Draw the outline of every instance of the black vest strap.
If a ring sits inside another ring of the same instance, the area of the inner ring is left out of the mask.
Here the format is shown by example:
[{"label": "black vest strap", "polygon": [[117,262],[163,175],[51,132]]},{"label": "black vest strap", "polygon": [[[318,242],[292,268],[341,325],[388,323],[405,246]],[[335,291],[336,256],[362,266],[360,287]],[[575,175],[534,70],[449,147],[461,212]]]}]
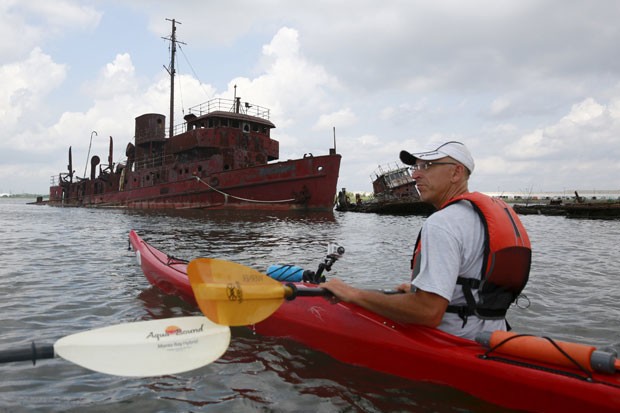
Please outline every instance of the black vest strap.
[{"label": "black vest strap", "polygon": [[449,305],[446,311],[456,313],[463,320],[462,329],[466,324],[469,316],[475,314],[476,302],[473,296],[472,288],[479,288],[480,282],[479,280],[470,278],[458,277],[457,280],[457,284],[462,285],[464,296],[466,300],[467,306],[451,306]]},{"label": "black vest strap", "polygon": [[463,306],[459,306],[449,305],[445,311],[449,313],[455,313],[463,320],[462,329],[466,324],[469,316],[474,315],[478,315],[484,317],[501,318],[505,317],[507,310],[505,309],[476,309],[476,302],[473,295],[472,290],[480,288],[481,282],[480,280],[476,279],[461,277],[457,277],[457,284],[462,286],[465,299],[467,304]]}]

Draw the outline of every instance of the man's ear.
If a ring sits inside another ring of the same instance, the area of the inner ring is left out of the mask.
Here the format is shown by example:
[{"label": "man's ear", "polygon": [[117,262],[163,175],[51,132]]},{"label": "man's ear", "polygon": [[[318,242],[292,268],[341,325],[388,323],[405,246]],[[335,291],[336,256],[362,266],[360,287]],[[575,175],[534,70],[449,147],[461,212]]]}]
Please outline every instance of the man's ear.
[{"label": "man's ear", "polygon": [[459,163],[455,165],[455,167],[452,172],[451,178],[451,182],[455,183],[461,180],[463,176],[467,173],[465,166]]}]

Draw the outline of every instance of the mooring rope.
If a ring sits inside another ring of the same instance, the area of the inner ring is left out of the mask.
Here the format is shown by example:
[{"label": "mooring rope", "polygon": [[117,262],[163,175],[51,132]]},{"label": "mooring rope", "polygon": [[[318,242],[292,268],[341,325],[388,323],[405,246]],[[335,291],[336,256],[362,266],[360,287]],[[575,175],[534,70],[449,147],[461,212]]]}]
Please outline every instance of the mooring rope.
[{"label": "mooring rope", "polygon": [[194,177],[199,181],[204,184],[211,189],[223,195],[227,198],[230,197],[239,200],[247,202],[262,203],[282,203],[291,202],[295,201],[295,198],[287,199],[283,200],[265,201],[249,199],[235,196],[224,192],[212,186],[197,176]]}]

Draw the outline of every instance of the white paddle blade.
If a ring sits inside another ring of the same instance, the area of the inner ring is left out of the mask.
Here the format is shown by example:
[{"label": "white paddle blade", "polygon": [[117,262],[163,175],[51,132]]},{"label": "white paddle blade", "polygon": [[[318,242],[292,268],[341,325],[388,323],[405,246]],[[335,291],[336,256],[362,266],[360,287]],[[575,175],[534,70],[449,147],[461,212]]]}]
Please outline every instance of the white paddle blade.
[{"label": "white paddle blade", "polygon": [[54,345],[56,355],[88,369],[112,375],[136,377],[158,376],[179,373],[195,369],[213,362],[222,356],[228,348],[230,340],[230,327],[217,325],[203,316],[191,316],[138,322],[105,327],[68,336],[57,341]]}]

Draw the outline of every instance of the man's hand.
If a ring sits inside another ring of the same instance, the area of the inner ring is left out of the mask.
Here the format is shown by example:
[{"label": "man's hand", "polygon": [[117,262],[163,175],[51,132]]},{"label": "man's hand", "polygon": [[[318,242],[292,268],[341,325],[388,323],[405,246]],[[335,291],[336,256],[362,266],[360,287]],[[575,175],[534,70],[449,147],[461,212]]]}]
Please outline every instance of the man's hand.
[{"label": "man's hand", "polygon": [[409,293],[411,290],[411,284],[409,283],[402,283],[404,284],[400,284],[396,289],[397,291],[405,293]]},{"label": "man's hand", "polygon": [[333,278],[326,282],[319,285],[319,286],[328,290],[339,300],[346,302],[354,302],[359,292],[359,290],[345,283],[337,278]]}]

